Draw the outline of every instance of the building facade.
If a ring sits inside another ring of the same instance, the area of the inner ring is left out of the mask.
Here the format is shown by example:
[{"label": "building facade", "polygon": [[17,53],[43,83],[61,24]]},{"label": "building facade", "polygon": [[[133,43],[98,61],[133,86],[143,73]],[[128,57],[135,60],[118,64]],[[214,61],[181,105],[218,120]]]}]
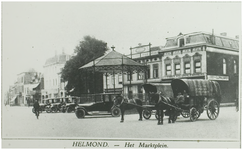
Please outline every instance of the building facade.
[{"label": "building facade", "polygon": [[167,38],[166,44],[164,48],[160,52],[162,55],[162,66],[161,71],[162,73],[161,82],[169,82],[173,79],[177,78],[200,79],[208,79],[217,81],[220,85],[222,93],[222,102],[232,102],[238,98],[239,80],[239,42],[237,38],[230,38],[225,35],[216,35],[208,33],[202,32],[194,32],[196,33],[184,34],[180,34],[175,37]]},{"label": "building facade", "polygon": [[55,55],[55,56],[46,60],[44,67],[44,88],[41,92],[42,94],[41,98],[43,99],[48,98],[61,97],[65,96],[65,83],[63,82],[61,82],[61,72],[64,67],[65,63],[69,60],[71,56],[66,54],[63,51],[63,53],[59,55]]},{"label": "building facade", "polygon": [[115,80],[110,75],[108,86],[104,82],[104,90],[107,87],[122,87],[125,94],[130,93],[134,94],[139,93],[143,93],[140,86],[145,83],[170,83],[174,79],[180,78],[183,79],[204,79],[215,80],[220,84],[222,93],[222,102],[232,102],[238,98],[239,88],[239,41],[237,37],[233,38],[227,37],[225,33],[222,35],[216,35],[204,32],[194,32],[196,33],[180,34],[174,37],[166,38],[166,42],[165,46],[151,47],[151,44],[145,45],[140,45],[131,49],[131,54],[127,56],[140,63],[146,64],[149,67],[146,73],[127,74],[123,76],[124,80],[123,85],[119,80],[119,75],[115,75]]},{"label": "building facade", "polygon": [[17,75],[17,81],[13,87],[15,88],[13,89],[11,89],[12,97],[10,103],[12,105],[26,106],[31,102],[33,101],[33,96],[35,93],[33,89],[34,88],[38,86],[40,82],[41,73],[36,72],[34,69],[30,69],[29,71],[25,72],[23,72]]}]

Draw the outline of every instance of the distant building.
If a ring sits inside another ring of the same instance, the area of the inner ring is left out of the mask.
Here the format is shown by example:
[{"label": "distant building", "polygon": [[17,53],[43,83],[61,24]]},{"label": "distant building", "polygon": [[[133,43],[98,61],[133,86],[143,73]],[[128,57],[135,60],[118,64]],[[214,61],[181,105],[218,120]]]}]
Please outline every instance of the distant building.
[{"label": "distant building", "polygon": [[11,88],[11,97],[10,104],[12,105],[16,105],[25,106],[29,104],[31,102],[33,102],[33,96],[35,93],[33,90],[33,88],[37,87],[39,85],[40,81],[40,79],[41,73],[36,72],[34,69],[31,69],[26,72],[23,72],[17,75],[17,81],[14,86],[14,87]]},{"label": "distant building", "polygon": [[46,60],[44,67],[44,88],[41,93],[42,93],[42,99],[49,98],[60,97],[65,96],[65,83],[61,82],[61,72],[64,67],[65,63],[69,60],[71,56],[66,54],[63,51],[63,53],[59,55],[55,55],[55,56]]}]

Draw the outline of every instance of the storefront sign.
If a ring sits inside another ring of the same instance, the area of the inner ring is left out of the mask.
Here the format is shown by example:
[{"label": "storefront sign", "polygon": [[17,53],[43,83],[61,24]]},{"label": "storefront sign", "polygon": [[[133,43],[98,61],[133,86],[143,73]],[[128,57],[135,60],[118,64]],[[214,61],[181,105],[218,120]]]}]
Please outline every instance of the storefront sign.
[{"label": "storefront sign", "polygon": [[177,51],[173,51],[173,55],[180,54],[181,54],[181,51],[179,50]]},{"label": "storefront sign", "polygon": [[151,51],[151,55],[157,55],[158,53],[158,51]]},{"label": "storefront sign", "polygon": [[196,48],[192,48],[192,52],[202,51],[202,47],[194,47]]},{"label": "storefront sign", "polygon": [[141,57],[149,56],[149,52],[145,52],[147,53],[141,53]]},{"label": "storefront sign", "polygon": [[210,80],[218,80],[225,81],[229,81],[229,76],[223,76],[211,75],[207,75],[207,78]]},{"label": "storefront sign", "polygon": [[171,55],[171,52],[165,52],[164,55],[165,56]]},{"label": "storefront sign", "polygon": [[142,47],[132,48],[132,52],[133,54],[137,53],[148,52],[149,50],[149,46],[140,46]]},{"label": "storefront sign", "polygon": [[200,74],[186,74],[176,75],[164,76],[163,79],[167,79],[176,78],[189,77],[194,77],[203,76],[206,74],[202,73],[198,73]]}]

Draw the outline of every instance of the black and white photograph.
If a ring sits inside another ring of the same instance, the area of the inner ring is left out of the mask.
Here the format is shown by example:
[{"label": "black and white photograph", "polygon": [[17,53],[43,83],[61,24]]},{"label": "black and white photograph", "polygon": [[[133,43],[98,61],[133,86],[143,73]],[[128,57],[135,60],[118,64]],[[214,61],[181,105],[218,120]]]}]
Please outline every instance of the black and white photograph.
[{"label": "black and white photograph", "polygon": [[168,148],[173,149],[200,148],[241,149],[241,144],[242,56],[242,1],[71,1],[1,1],[1,119],[1,148],[75,149],[161,149]]}]

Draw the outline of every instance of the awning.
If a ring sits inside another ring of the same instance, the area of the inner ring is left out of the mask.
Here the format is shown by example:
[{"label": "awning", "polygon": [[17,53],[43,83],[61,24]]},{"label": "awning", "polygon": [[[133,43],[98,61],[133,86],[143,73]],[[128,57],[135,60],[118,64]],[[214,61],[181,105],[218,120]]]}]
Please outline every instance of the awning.
[{"label": "awning", "polygon": [[33,89],[37,88],[37,86],[41,83],[37,83],[35,84],[30,84],[29,86],[31,90],[35,90]]},{"label": "awning", "polygon": [[40,88],[41,83],[42,82],[38,83],[36,87],[33,88],[33,90],[38,90],[36,89]]},{"label": "awning", "polygon": [[13,97],[10,102],[14,102],[17,97],[17,95]]}]

